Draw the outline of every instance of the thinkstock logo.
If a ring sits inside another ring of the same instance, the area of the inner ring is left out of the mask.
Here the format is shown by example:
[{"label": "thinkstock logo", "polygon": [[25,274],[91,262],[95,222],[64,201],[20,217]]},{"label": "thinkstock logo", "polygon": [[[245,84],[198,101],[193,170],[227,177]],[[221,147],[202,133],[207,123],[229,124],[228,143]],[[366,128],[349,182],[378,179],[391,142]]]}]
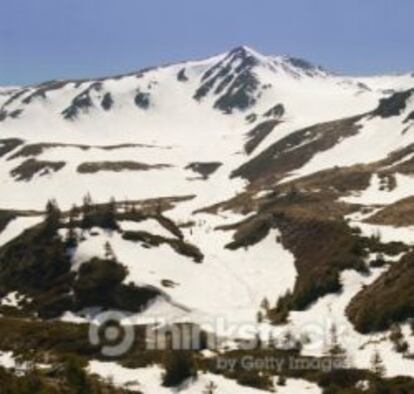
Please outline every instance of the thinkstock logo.
[{"label": "thinkstock logo", "polygon": [[346,330],[346,326],[334,324],[331,319],[321,323],[308,322],[293,332],[288,328],[282,329],[267,325],[261,325],[259,331],[256,323],[229,323],[227,319],[218,317],[201,324],[183,323],[172,323],[158,317],[152,319],[146,318],[145,327],[126,314],[118,311],[108,311],[95,316],[89,327],[89,338],[92,345],[99,346],[102,354],[107,357],[120,357],[131,349],[136,339],[136,327],[140,326],[140,342],[144,341],[147,350],[198,350],[202,349],[219,350],[224,349],[230,344],[242,350],[266,349],[271,348],[300,350],[304,347],[317,353],[326,354],[330,348],[339,349],[339,343],[346,349],[348,336]]},{"label": "thinkstock logo", "polygon": [[123,313],[118,311],[109,311],[96,315],[89,327],[89,337],[90,343],[96,346],[100,346],[102,355],[109,357],[118,357],[123,355],[130,350],[135,340],[135,335],[134,326],[127,316]]}]

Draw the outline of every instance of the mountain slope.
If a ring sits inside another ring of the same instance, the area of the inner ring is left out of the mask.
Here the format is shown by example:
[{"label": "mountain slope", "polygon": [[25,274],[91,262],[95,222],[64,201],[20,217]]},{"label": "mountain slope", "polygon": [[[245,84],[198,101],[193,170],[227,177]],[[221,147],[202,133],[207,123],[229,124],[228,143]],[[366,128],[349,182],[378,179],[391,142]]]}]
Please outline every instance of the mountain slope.
[{"label": "mountain slope", "polygon": [[[369,308],[368,295],[378,300],[390,294],[384,284],[395,271],[400,278],[410,274],[413,231],[398,215],[413,212],[414,176],[414,75],[353,78],[337,75],[299,59],[283,56],[266,56],[246,47],[240,47],[207,59],[151,68],[129,74],[91,80],[54,81],[32,86],[0,89],[0,294],[5,311],[52,317],[78,324],[92,320],[97,312],[111,304],[130,313],[135,324],[147,324],[160,309],[170,323],[190,322],[215,331],[218,318],[239,329],[244,323],[254,327],[248,334],[239,330],[223,336],[237,347],[237,341],[258,335],[265,341],[291,333],[297,341],[309,336],[301,345],[303,355],[318,357],[326,355],[326,346],[314,331],[315,325],[328,336],[333,324],[344,330],[341,337],[359,369],[370,368],[366,353],[377,346],[389,356],[385,362],[391,376],[399,375],[403,365],[406,374],[414,376],[412,357],[395,352],[387,338],[389,325],[374,326],[365,321],[361,331],[357,314]],[[42,243],[66,250],[68,233],[77,240],[76,248],[69,247],[70,265],[49,274],[48,255],[40,251]],[[52,240],[40,232],[47,200],[55,199],[63,213]],[[88,298],[87,306],[77,298],[79,288],[96,290],[93,281],[110,287],[108,299]],[[31,288],[24,284],[37,277],[54,279]],[[29,244],[37,252],[33,260],[18,250]],[[407,314],[401,313],[393,320],[408,330]],[[119,283],[111,284],[106,270],[120,274]],[[108,211],[116,225],[104,227]],[[107,241],[111,244],[113,261],[108,258]],[[398,310],[410,307],[400,300]],[[133,298],[144,302],[131,305]]]}]

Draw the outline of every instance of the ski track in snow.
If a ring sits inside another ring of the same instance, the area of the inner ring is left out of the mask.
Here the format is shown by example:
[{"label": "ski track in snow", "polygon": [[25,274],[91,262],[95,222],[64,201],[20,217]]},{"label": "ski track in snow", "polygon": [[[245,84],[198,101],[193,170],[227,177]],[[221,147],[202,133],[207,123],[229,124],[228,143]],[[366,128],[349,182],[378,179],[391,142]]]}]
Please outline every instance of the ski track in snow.
[{"label": "ski track in snow", "polygon": [[[196,226],[188,240],[198,246],[205,256],[203,264],[197,264],[189,258],[178,254],[168,244],[148,249],[137,243],[126,241],[117,233],[108,234],[97,228],[92,231],[101,235],[89,238],[80,244],[74,259],[74,271],[82,264],[96,254],[103,256],[105,241],[110,242],[118,259],[128,268],[129,274],[125,281],[161,287],[161,280],[172,280],[176,286],[164,290],[174,301],[191,309],[191,317],[200,324],[213,322],[215,319],[222,318],[229,324],[255,323],[257,312],[264,297],[267,297],[272,304],[288,290],[293,288],[296,277],[293,255],[276,242],[277,231],[273,231],[262,242],[247,249],[232,251],[225,249],[224,245],[231,240],[230,235],[220,231],[215,231],[208,225]],[[189,236],[190,230],[186,230],[185,236]]]}]

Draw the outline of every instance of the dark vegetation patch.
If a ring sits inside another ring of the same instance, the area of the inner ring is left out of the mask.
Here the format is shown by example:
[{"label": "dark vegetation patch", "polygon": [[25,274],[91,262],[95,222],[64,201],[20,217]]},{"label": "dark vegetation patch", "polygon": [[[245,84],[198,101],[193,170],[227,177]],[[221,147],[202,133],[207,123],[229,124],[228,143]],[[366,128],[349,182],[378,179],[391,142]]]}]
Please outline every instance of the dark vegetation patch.
[{"label": "dark vegetation patch", "polygon": [[[410,393],[414,386],[414,379],[407,377],[401,377],[386,379],[370,370],[362,370],[351,367],[347,368],[341,367],[340,357],[335,358],[330,356],[316,358],[302,355],[298,358],[304,362],[302,367],[293,368],[289,367],[291,361],[297,359],[299,355],[296,350],[284,350],[271,348],[269,349],[235,350],[224,353],[219,357],[224,361],[233,360],[234,364],[234,369],[219,369],[216,358],[201,360],[201,368],[216,374],[222,375],[229,379],[235,380],[240,385],[268,391],[278,391],[278,387],[273,387],[271,382],[276,375],[278,385],[286,385],[286,379],[304,379],[318,385],[325,394],[338,394],[387,393],[391,394],[398,393]],[[243,361],[247,358],[253,360],[264,360],[272,358],[280,361],[281,369],[269,367],[248,369],[243,366]],[[357,388],[357,384],[364,381],[368,383],[370,387],[368,391]],[[328,370],[315,366],[326,365],[330,363],[337,363],[335,368]]]},{"label": "dark vegetation patch", "polygon": [[400,227],[413,226],[414,224],[414,197],[408,197],[387,206],[364,221],[368,223],[384,225],[396,226]]},{"label": "dark vegetation patch", "polygon": [[350,192],[361,191],[369,187],[372,174],[372,167],[365,165],[354,165],[354,166],[342,168],[337,167],[332,169],[323,170],[289,183],[281,187],[286,191],[287,188],[293,188],[297,190],[315,190],[332,191],[342,195]]},{"label": "dark vegetation patch", "polygon": [[96,346],[92,345],[88,335],[89,325],[85,324],[73,324],[56,321],[51,322],[39,320],[21,319],[2,317],[0,328],[1,337],[0,340],[0,348],[5,351],[12,351],[20,355],[25,352],[29,353],[31,349],[36,349],[41,355],[45,353],[54,353],[55,357],[65,355],[76,355],[80,357],[100,358],[100,349]]},{"label": "dark vegetation patch", "polygon": [[[358,238],[354,236],[351,229],[343,222],[329,221],[288,216],[282,213],[274,212],[259,217],[244,224],[235,234],[235,241],[227,246],[232,248],[248,246],[261,240],[272,227],[278,228],[281,233],[280,243],[293,253],[298,274],[294,289],[288,300],[288,310],[303,310],[320,297],[330,293],[341,291],[340,272],[346,269],[354,269],[364,272],[368,271],[364,261],[366,254]],[[275,309],[274,314],[277,315],[285,311]]]},{"label": "dark vegetation patch", "polygon": [[17,109],[8,113],[8,116],[12,118],[12,119],[16,119],[22,114],[23,110],[21,109]]},{"label": "dark vegetation patch", "polygon": [[321,296],[340,291],[342,287],[339,274],[345,269],[354,269],[363,273],[368,273],[369,269],[365,262],[369,253],[380,253],[395,255],[407,251],[407,247],[401,243],[381,243],[379,239],[362,237],[359,232],[352,228],[341,218],[353,209],[345,203],[338,203],[334,195],[330,196],[323,193],[304,193],[293,189],[289,193],[272,194],[255,207],[256,215],[240,223],[220,229],[224,230],[236,230],[233,241],[226,247],[230,249],[247,248],[263,240],[272,228],[278,229],[282,235],[274,242],[281,242],[285,248],[291,251],[295,258],[295,264],[298,275],[293,292],[283,297],[275,307],[271,309],[269,316],[274,323],[282,323],[286,321],[290,310],[304,310]]},{"label": "dark vegetation patch", "polygon": [[[34,143],[32,144],[26,144],[14,154],[9,157],[8,160],[24,157],[38,156],[47,150],[55,148],[77,148],[86,151],[93,148],[98,149],[110,151],[113,150],[133,148],[159,148],[153,145],[139,144],[135,144],[129,143],[113,145],[102,145],[104,146],[96,145],[68,144],[64,143]],[[23,142],[21,140],[20,146]],[[6,140],[0,140],[0,142]]]},{"label": "dark vegetation patch", "polygon": [[280,119],[285,113],[285,109],[283,104],[277,104],[271,108],[264,113],[263,116],[263,117],[270,118],[276,118]]},{"label": "dark vegetation patch", "polygon": [[178,238],[182,240],[184,239],[184,236],[181,230],[174,221],[159,213],[154,218],[168,231]]},{"label": "dark vegetation patch", "polygon": [[188,164],[185,168],[185,169],[189,169],[196,173],[200,174],[204,180],[208,180],[209,176],[216,172],[222,165],[222,163],[220,162],[193,162]]},{"label": "dark vegetation patch", "polygon": [[21,235],[0,248],[0,292],[5,293],[16,290],[22,293],[30,293],[37,290],[46,290],[51,288],[58,283],[60,279],[67,276],[70,270],[70,261],[66,251],[64,243],[55,234],[51,233],[47,223],[45,223],[28,230],[24,231]]},{"label": "dark vegetation patch", "polygon": [[175,350],[177,351],[167,352],[164,357],[163,364],[165,371],[162,377],[162,386],[175,388],[182,384],[186,381],[190,379],[195,379],[197,376],[197,371],[192,352],[181,350]]},{"label": "dark vegetation patch", "polygon": [[72,104],[66,109],[62,112],[63,117],[68,120],[73,120],[77,118],[81,112],[87,112],[88,109],[93,106],[92,100],[87,92],[85,92],[80,95],[75,97],[72,101]]},{"label": "dark vegetation patch", "polygon": [[177,80],[181,82],[186,82],[188,81],[188,77],[186,75],[185,70],[186,72],[185,68],[184,68],[180,70],[177,75]]},{"label": "dark vegetation patch", "polygon": [[221,96],[214,102],[214,108],[218,109],[226,113],[231,113],[235,110],[244,110],[253,105],[256,101],[257,88],[259,87],[259,82],[253,70],[257,63],[257,59],[251,55],[243,48],[236,48],[227,55],[226,58],[216,64],[204,73],[202,77],[203,84],[197,90],[194,95],[194,99],[201,100],[214,90],[214,94]]},{"label": "dark vegetation patch", "polygon": [[[191,200],[196,196],[194,195],[187,195],[183,196],[177,196],[154,198],[139,200],[130,200],[117,202],[117,207],[122,207],[130,212],[124,213],[117,212],[117,220],[128,220],[137,221],[144,220],[145,217],[154,217],[174,208],[176,204]],[[104,204],[94,204],[97,206],[104,206]]]},{"label": "dark vegetation patch", "polygon": [[[369,186],[373,168],[368,165],[357,165],[350,167],[328,169],[288,182],[270,187],[267,182],[251,184],[246,191],[228,200],[202,209],[197,212],[216,214],[221,210],[231,210],[245,215],[271,207],[277,206],[285,212],[310,218],[316,218],[334,220],[342,220],[343,216],[359,210],[361,206],[338,201],[338,198],[355,191],[365,190]],[[258,192],[266,190],[265,196],[258,197]]]},{"label": "dark vegetation patch", "polygon": [[23,374],[8,370],[0,367],[0,383],[3,394],[63,394],[61,393],[74,394],[133,394],[129,390],[113,387],[110,383],[104,382],[96,376],[90,376],[85,372],[83,363],[75,357],[69,359],[60,361],[55,367],[43,369],[30,369]]},{"label": "dark vegetation patch", "polygon": [[92,106],[94,105],[91,98],[91,94],[94,90],[99,92],[102,88],[102,82],[95,82],[83,91],[73,99],[69,107],[62,111],[63,117],[67,120],[75,120],[82,113],[87,113]]},{"label": "dark vegetation patch", "polygon": [[0,112],[0,122],[5,120],[8,116],[9,117],[13,119],[16,119],[22,114],[23,110],[21,109],[17,109],[10,112],[7,111],[3,109],[1,109]]},{"label": "dark vegetation patch", "polygon": [[102,108],[106,111],[110,110],[112,107],[114,102],[112,96],[108,91],[103,97],[101,103]]},{"label": "dark vegetation patch", "polygon": [[360,128],[356,123],[362,118],[359,116],[341,120],[319,124],[293,133],[278,141],[254,158],[237,169],[232,173],[232,177],[242,177],[252,181],[258,178],[270,176],[277,178],[281,178],[290,172],[301,167],[309,161],[316,154],[330,149],[343,139],[356,135]]},{"label": "dark vegetation patch", "polygon": [[316,219],[330,221],[342,221],[343,216],[353,212],[357,208],[344,202],[337,201],[337,195],[334,191],[330,192],[312,192],[305,189],[298,189],[293,187],[289,190],[275,191],[262,199],[258,204],[256,209],[261,213],[274,212],[305,219],[311,220]]},{"label": "dark vegetation patch", "polygon": [[142,92],[138,91],[135,96],[134,102],[138,107],[145,110],[149,108],[150,104],[150,94],[145,92]]},{"label": "dark vegetation patch", "polygon": [[235,110],[243,111],[255,104],[256,102],[255,92],[259,86],[259,83],[255,75],[249,72],[243,72],[236,77],[235,77],[233,81],[226,92],[215,102],[214,107],[230,115]]},{"label": "dark vegetation patch", "polygon": [[286,299],[287,305],[279,304],[274,311],[276,316],[280,313],[284,314],[284,309],[302,310],[320,297],[329,293],[340,291],[342,287],[339,274],[346,269],[354,269],[363,273],[369,271],[364,262],[367,254],[366,242],[353,234],[351,230],[344,223],[326,222],[286,222],[285,227],[281,225],[282,241],[295,255],[298,278],[292,295]]},{"label": "dark vegetation patch", "polygon": [[411,121],[414,121],[414,111],[410,113],[404,121],[404,123],[407,123]]},{"label": "dark vegetation patch", "polygon": [[[337,199],[354,191],[364,190],[369,186],[373,168],[368,165],[357,165],[350,167],[336,168],[325,170],[300,178],[270,187],[269,179],[258,179],[247,187],[246,191],[226,201],[205,208],[199,211],[216,214],[221,210],[231,210],[246,215],[256,211],[266,205],[283,204],[284,208],[298,212],[305,216],[335,219],[339,220],[345,215],[357,210],[358,206],[341,202]],[[267,190],[266,196],[258,198],[257,194],[262,190]]]},{"label": "dark vegetation patch", "polygon": [[[167,338],[165,350],[147,350],[145,341],[147,326],[135,326],[135,340],[130,350],[118,360],[126,368],[144,368],[150,365],[158,364],[164,369],[163,384],[168,387],[176,387],[189,377],[196,377],[200,371],[221,375],[236,382],[241,385],[258,389],[271,389],[271,382],[275,376],[279,384],[290,378],[301,378],[318,384],[326,393],[344,394],[361,392],[355,388],[358,382],[368,381],[372,392],[400,393],[411,393],[414,379],[402,377],[386,379],[367,370],[347,369],[337,366],[330,370],[321,369],[319,365],[335,365],[335,355],[319,358],[300,356],[300,349],[283,350],[272,347],[267,349],[259,346],[250,350],[234,350],[220,354],[221,360],[233,360],[235,369],[218,368],[217,358],[203,358],[198,350],[190,351],[186,350],[172,351]],[[73,384],[76,389],[67,393],[117,394],[123,391],[106,391],[99,385],[100,391],[91,391],[89,387],[90,378],[82,370],[90,359],[102,359],[99,347],[91,344],[88,335],[89,326],[85,324],[72,324],[55,321],[53,323],[36,320],[3,317],[0,327],[0,349],[14,352],[24,359],[50,363],[54,366],[41,371],[29,371],[22,377],[5,377],[4,370],[0,369],[0,380],[10,387],[18,381],[40,382],[37,378],[33,380],[33,373],[39,374],[40,379],[52,384],[57,391],[50,391],[55,394],[67,391],[61,389]],[[264,366],[251,369],[245,368],[243,360],[247,357],[253,360],[280,359],[281,370]],[[302,368],[289,368],[291,359],[300,357]],[[30,390],[25,392],[32,394],[49,393],[49,391],[36,391],[30,386]],[[206,337],[202,337],[199,349],[204,349],[206,345]],[[180,332],[184,332],[185,324],[180,324]],[[21,390],[10,394],[22,394]],[[71,371],[67,379],[67,368]]]},{"label": "dark vegetation patch", "polygon": [[347,315],[358,331],[365,333],[380,331],[387,329],[395,322],[403,322],[414,316],[414,294],[412,285],[412,281],[414,277],[414,254],[411,252],[403,257],[400,262],[392,264],[390,269],[379,277],[374,283],[366,287],[353,298],[346,311]]},{"label": "dark vegetation patch", "polygon": [[288,62],[293,66],[300,69],[310,76],[314,76],[318,71],[322,71],[322,67],[318,67],[306,60],[299,58],[294,57],[290,57],[285,60]]},{"label": "dark vegetation patch", "polygon": [[233,237],[233,241],[225,246],[226,248],[232,250],[236,250],[242,247],[247,248],[258,243],[266,237],[269,233],[272,227],[272,218],[268,215],[261,215],[263,216],[256,217],[255,220],[246,220],[241,223],[234,226],[222,227],[221,230],[237,229]]},{"label": "dark vegetation patch", "polygon": [[89,146],[83,145],[74,144],[52,143],[36,143],[30,144],[25,145],[15,153],[8,158],[8,160],[12,160],[18,158],[24,157],[39,156],[45,151],[49,149],[64,147],[64,148],[69,147],[73,147],[85,150],[89,149]]},{"label": "dark vegetation patch", "polygon": [[15,149],[22,144],[23,144],[23,141],[19,139],[11,138],[9,139],[1,139],[0,142],[0,157],[4,156]]},{"label": "dark vegetation patch", "polygon": [[253,123],[257,120],[258,116],[256,113],[252,113],[248,114],[245,118],[246,122],[249,123]]},{"label": "dark vegetation patch", "polygon": [[[161,365],[164,371],[162,378],[164,387],[172,387],[174,392],[188,378],[196,378],[199,372],[209,372],[235,381],[242,386],[266,390],[275,390],[271,382],[276,376],[278,384],[284,385],[287,379],[304,379],[320,386],[325,393],[345,394],[366,392],[355,388],[360,381],[368,381],[371,393],[411,393],[413,388],[413,378],[401,377],[386,379],[368,370],[346,369],[339,367],[326,370],[316,366],[331,365],[336,361],[330,357],[318,358],[300,356],[302,368],[289,368],[289,361],[299,357],[299,352],[295,350],[266,349],[234,350],[221,354],[220,358],[228,365],[231,359],[235,369],[225,368],[218,368],[219,363],[216,357],[206,359],[200,356],[199,352],[183,350],[179,351],[166,350],[152,351],[146,350],[144,340],[146,326],[135,327],[135,342],[132,349],[118,361],[127,368],[141,368],[156,364]],[[101,394],[119,394],[128,392],[121,389],[110,388],[108,383],[103,383],[94,377],[87,376],[83,369],[90,358],[100,358],[99,349],[92,347],[89,342],[86,325],[76,325],[58,322],[52,326],[39,321],[14,320],[6,318],[0,332],[5,334],[0,337],[0,347],[2,342],[10,349],[12,345],[19,344],[20,355],[24,349],[36,349],[35,357],[39,360],[45,357],[55,365],[42,371],[30,370],[20,377],[0,369],[0,380],[4,387],[11,388],[4,394],[50,394],[70,393]],[[256,360],[274,359],[280,361],[281,370],[264,366],[248,369],[243,361],[247,359]],[[22,391],[22,386],[28,390]],[[309,365],[315,367],[305,368]]]},{"label": "dark vegetation patch", "polygon": [[122,171],[140,171],[159,170],[169,168],[171,167],[171,165],[165,164],[154,164],[150,165],[148,164],[131,161],[119,161],[115,162],[104,161],[100,162],[87,162],[80,164],[77,168],[77,172],[84,174],[92,174],[103,171],[121,172]]},{"label": "dark vegetation patch", "polygon": [[410,156],[414,154],[414,144],[410,144],[401,149],[390,153],[387,158],[377,162],[377,166],[383,167],[382,173],[387,174],[392,174],[397,172],[408,175],[414,174],[414,157]]},{"label": "dark vegetation patch", "polygon": [[378,107],[373,111],[372,116],[378,116],[384,118],[388,118],[398,116],[405,110],[407,106],[407,102],[414,93],[414,88],[409,90],[395,93],[389,97],[381,99]]},{"label": "dark vegetation patch", "polygon": [[[123,283],[128,274],[127,270],[117,259],[109,243],[105,244],[105,259],[93,258],[80,266],[77,275],[71,271],[71,252],[82,240],[74,229],[80,227],[85,231],[95,227],[100,227],[109,231],[118,231],[115,202],[100,206],[93,206],[88,198],[81,209],[73,208],[70,213],[68,223],[62,223],[62,214],[53,202],[48,203],[45,221],[39,225],[25,231],[19,236],[0,248],[0,297],[14,290],[30,297],[31,301],[23,309],[29,313],[36,313],[43,318],[56,318],[66,311],[78,311],[86,307],[99,306],[103,308],[112,308],[134,312],[140,311],[155,297],[161,294],[155,288],[144,286],[138,287],[132,284],[127,285]],[[175,245],[171,239],[171,244],[183,253],[195,253],[191,246]],[[65,228],[67,233],[63,240],[58,234],[58,230]],[[75,219],[81,213],[81,220]]]},{"label": "dark vegetation patch", "polygon": [[[228,87],[235,77],[235,76],[231,74],[227,74],[214,90],[214,94],[218,95],[223,93],[227,87]],[[230,71],[229,67],[228,70],[229,71]]]},{"label": "dark vegetation patch", "polygon": [[35,159],[28,159],[15,168],[10,172],[13,177],[18,181],[30,181],[35,175],[44,176],[52,173],[53,172],[57,172],[63,168],[66,164],[65,162],[39,161]]},{"label": "dark vegetation patch", "polygon": [[171,147],[167,146],[160,147],[160,146],[144,144],[130,143],[123,143],[125,144],[109,145],[92,145],[89,147],[93,148],[105,150],[115,150],[119,149],[136,148],[154,148],[171,149]]},{"label": "dark vegetation patch", "polygon": [[138,211],[134,203],[123,204],[124,212],[117,212],[115,217],[117,221],[131,221],[139,223],[150,219],[155,220],[163,227],[173,235],[180,239],[184,239],[184,236],[179,226],[175,222],[164,215],[163,212],[167,208],[162,204],[164,203],[163,199],[160,199],[159,202],[154,205],[151,210],[147,210],[140,204]]},{"label": "dark vegetation patch", "polygon": [[151,300],[160,295],[159,291],[151,287],[137,287],[132,284],[126,285],[122,283],[127,276],[128,272],[126,268],[115,260],[106,259],[92,258],[91,260],[82,264],[79,269],[78,274],[73,286],[76,308],[78,310],[88,307],[100,306],[106,309],[107,308],[137,312],[141,311]]},{"label": "dark vegetation patch", "polygon": [[0,122],[4,121],[7,117],[8,115],[7,111],[6,111],[2,109],[0,111]]},{"label": "dark vegetation patch", "polygon": [[9,105],[13,103],[14,101],[18,99],[23,95],[29,91],[28,87],[23,89],[19,90],[15,93],[3,104],[2,109],[3,110]]},{"label": "dark vegetation patch", "polygon": [[135,242],[139,242],[146,247],[157,247],[163,244],[167,244],[179,254],[193,259],[197,263],[202,263],[204,256],[197,246],[186,242],[181,239],[168,238],[157,235],[154,235],[145,231],[125,231],[122,237],[126,240]]},{"label": "dark vegetation patch", "polygon": [[247,141],[244,146],[245,152],[250,155],[260,144],[273,130],[275,126],[279,124],[279,120],[269,120],[259,124],[247,133]]},{"label": "dark vegetation patch", "polygon": [[33,100],[38,98],[45,99],[47,98],[47,92],[60,89],[62,88],[70,82],[64,81],[48,81],[37,86],[34,91],[25,97],[22,101],[22,103],[26,104],[30,104]]}]

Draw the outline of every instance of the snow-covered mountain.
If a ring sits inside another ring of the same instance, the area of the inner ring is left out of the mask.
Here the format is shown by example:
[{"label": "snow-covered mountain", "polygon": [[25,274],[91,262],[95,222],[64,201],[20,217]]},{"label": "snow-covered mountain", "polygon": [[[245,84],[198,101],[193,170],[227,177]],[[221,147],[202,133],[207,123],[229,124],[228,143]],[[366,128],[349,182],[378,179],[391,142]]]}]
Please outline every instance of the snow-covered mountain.
[{"label": "snow-covered mountain", "polygon": [[[0,224],[0,297],[4,291],[2,305],[17,306],[16,295],[32,297],[35,312],[44,311],[45,295],[39,296],[32,288],[26,293],[19,281],[22,275],[21,266],[6,266],[16,255],[11,254],[41,221],[46,201],[54,199],[67,214],[73,204],[80,205],[88,192],[97,206],[115,197],[119,228],[111,233],[97,225],[85,232],[77,225],[73,226],[81,241],[71,253],[71,272],[82,276],[82,265],[94,258],[105,259],[105,244],[109,241],[118,260],[128,269],[123,283],[149,287],[156,294],[145,310],[128,309],[138,324],[145,324],[154,316],[167,317],[170,322],[191,322],[207,328],[219,316],[232,324],[252,323],[265,340],[268,333],[283,336],[287,330],[299,338],[316,326],[327,332],[333,323],[340,326],[357,368],[369,368],[368,352],[379,346],[387,356],[385,362],[389,375],[414,375],[413,360],[395,351],[381,337],[390,327],[388,319],[402,324],[407,332],[412,299],[379,312],[380,317],[369,325],[361,316],[369,309],[369,298],[389,297],[383,303],[389,305],[400,289],[394,278],[405,273],[397,271],[400,258],[411,259],[414,220],[400,220],[414,211],[414,165],[414,74],[366,77],[339,76],[304,60],[285,56],[266,56],[246,47],[240,47],[210,58],[142,70],[135,73],[91,80],[52,81],[33,86],[0,88],[0,182]],[[52,306],[60,311],[59,320],[81,323],[91,318],[90,311]],[[323,356],[326,346],[312,337],[303,346],[304,355]],[[396,272],[387,283],[395,292],[385,292],[381,284],[391,265]],[[246,336],[238,332],[227,339],[236,341]],[[264,298],[270,303],[269,310],[261,310]],[[64,237],[67,221],[58,232]],[[258,311],[266,315],[257,323]],[[386,262],[379,265],[378,255]]]},{"label": "snow-covered mountain", "polygon": [[[84,162],[127,160],[135,161],[151,166],[168,165],[135,174],[137,190],[125,179],[124,174],[97,174],[94,179],[105,178],[113,187],[106,187],[97,194],[105,200],[114,193],[116,198],[146,198],[189,193],[200,185],[205,189],[205,181],[187,181],[194,176],[192,162],[222,164],[210,179],[215,185],[210,189],[218,194],[210,202],[218,202],[229,188],[232,193],[244,186],[239,182],[230,182],[228,175],[254,155],[296,131],[316,124],[366,113],[375,109],[380,99],[390,95],[393,86],[400,90],[402,77],[368,78],[361,83],[358,79],[333,75],[302,60],[286,57],[266,57],[248,48],[240,47],[227,53],[203,60],[144,70],[133,74],[95,80],[75,81],[54,81],[32,86],[2,91],[3,103],[0,112],[0,132],[3,139],[14,138],[22,140],[20,149],[32,144],[47,144],[34,155],[9,155],[2,168],[3,190],[1,203],[5,207],[9,205],[9,195],[22,196],[13,202],[14,208],[39,208],[52,194],[66,207],[79,200],[87,188],[93,189],[89,175],[78,176],[76,168]],[[44,169],[41,165],[30,183],[18,182],[11,172],[23,163],[23,159],[35,159],[46,162],[66,163],[56,173],[50,166],[45,169],[55,173],[47,178],[39,176]],[[64,177],[72,182],[71,190],[60,193],[55,192]],[[34,183],[40,199],[24,201],[32,191]],[[246,144],[250,139],[255,148],[253,152],[246,153]],[[109,145],[123,145],[114,149],[99,149]],[[405,76],[407,88],[414,77]],[[144,188],[140,186],[143,179],[151,184]],[[360,156],[358,150],[353,148],[353,155]],[[346,160],[347,154],[340,158]]]}]

